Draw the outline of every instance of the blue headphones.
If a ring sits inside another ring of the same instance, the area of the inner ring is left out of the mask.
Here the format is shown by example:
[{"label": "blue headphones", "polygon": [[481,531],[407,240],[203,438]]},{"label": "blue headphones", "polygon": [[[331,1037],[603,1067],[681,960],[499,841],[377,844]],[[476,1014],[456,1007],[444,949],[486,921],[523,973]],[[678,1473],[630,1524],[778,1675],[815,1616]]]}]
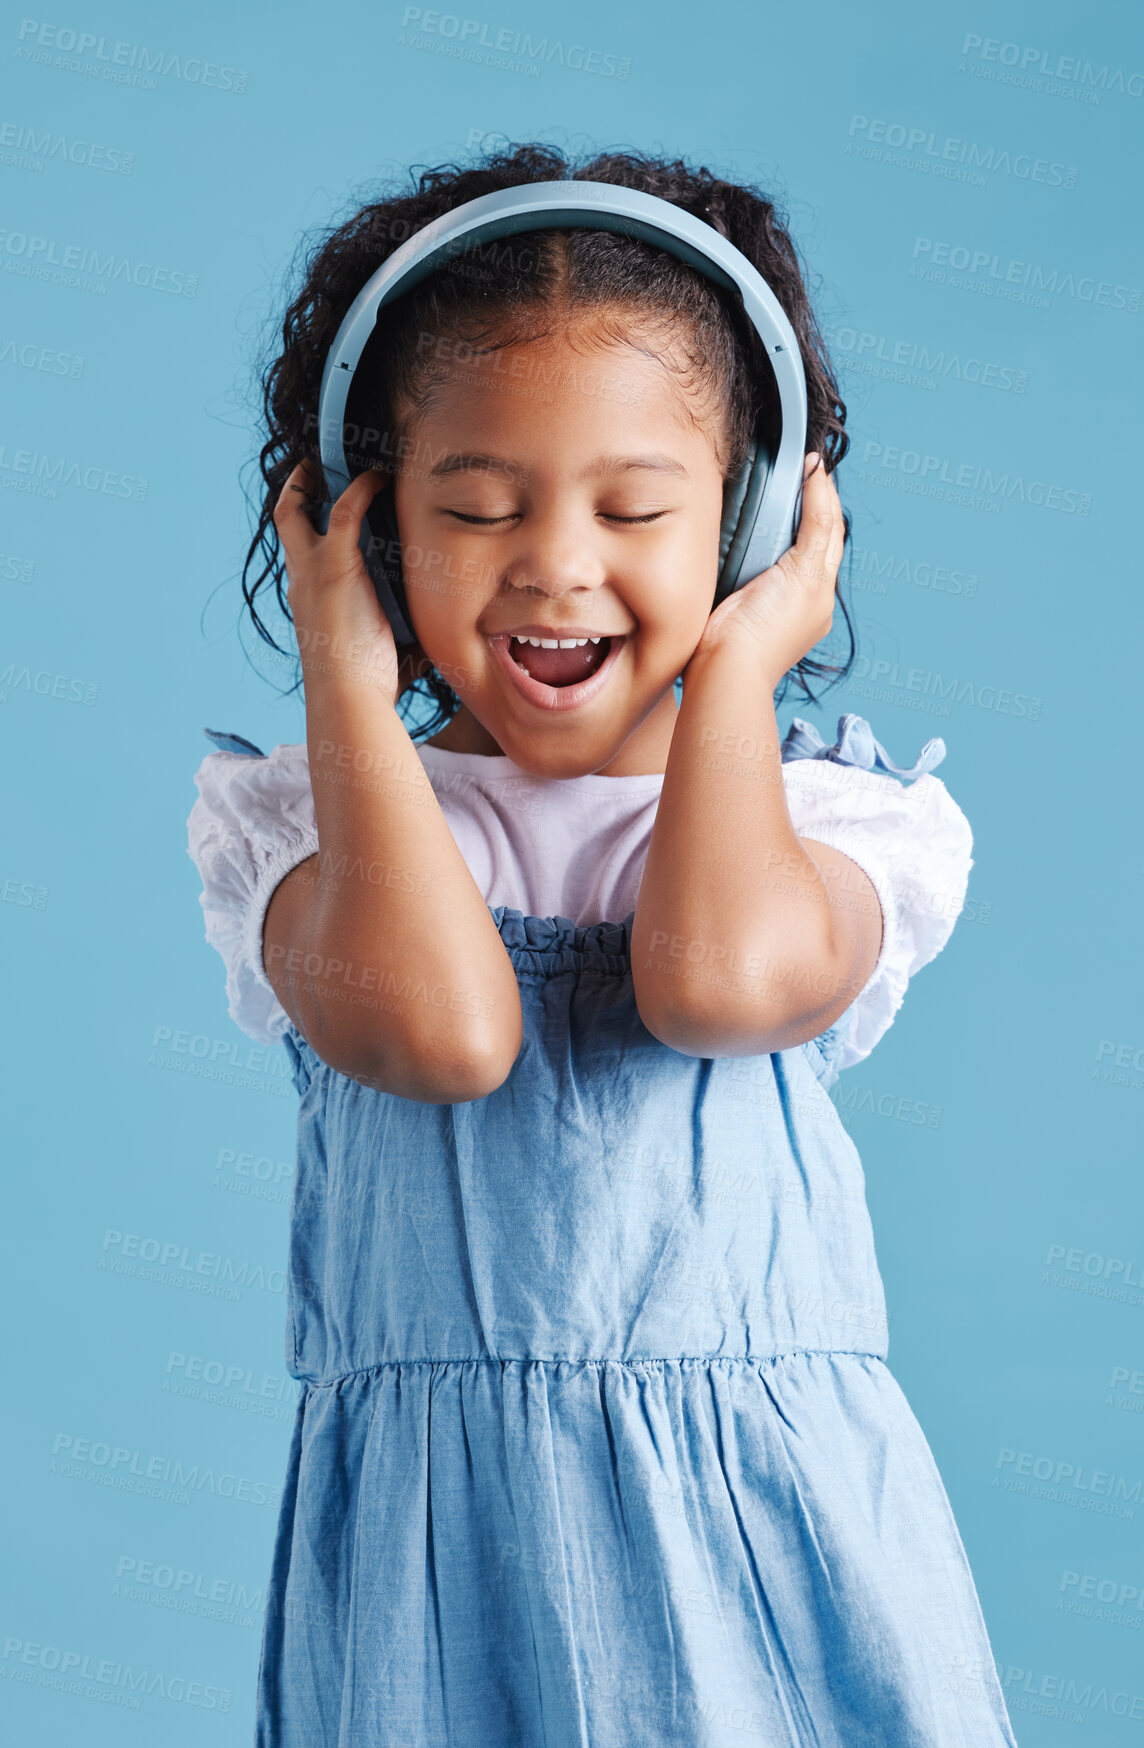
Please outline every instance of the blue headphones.
[{"label": "blue headphones", "polygon": [[[594,228],[634,235],[682,259],[716,284],[740,292],[745,313],[762,341],[779,393],[782,432],[774,455],[756,439],[740,474],[725,486],[718,581],[713,606],[772,565],[794,539],[800,505],[807,422],[806,388],[801,353],[791,325],[766,281],[744,255],[711,226],[661,198],[603,182],[565,180],[525,184],[478,198],[433,221],[400,246],[368,280],[343,319],[325,363],[319,399],[319,444],[328,495],[315,523],[325,533],[332,504],[352,480],[345,448],[345,420],[351,385],[380,310],[452,258],[497,238],[548,228]],[[415,642],[401,576],[396,530],[372,504],[362,524],[360,547],[398,644]]]}]

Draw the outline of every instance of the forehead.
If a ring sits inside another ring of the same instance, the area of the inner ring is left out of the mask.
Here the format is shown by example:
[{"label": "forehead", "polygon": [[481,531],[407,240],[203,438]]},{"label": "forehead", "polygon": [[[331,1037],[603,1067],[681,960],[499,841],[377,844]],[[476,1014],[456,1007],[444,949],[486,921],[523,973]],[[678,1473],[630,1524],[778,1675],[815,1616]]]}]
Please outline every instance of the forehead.
[{"label": "forehead", "polygon": [[648,441],[658,433],[665,442],[650,444],[655,448],[712,444],[710,387],[667,333],[632,324],[625,339],[600,330],[599,324],[582,323],[554,326],[536,337],[497,343],[495,336],[478,343],[450,336],[423,338],[418,350],[422,377],[412,422],[464,427],[492,439],[515,431],[557,439],[573,447],[580,437],[597,441],[602,426],[612,437]]}]

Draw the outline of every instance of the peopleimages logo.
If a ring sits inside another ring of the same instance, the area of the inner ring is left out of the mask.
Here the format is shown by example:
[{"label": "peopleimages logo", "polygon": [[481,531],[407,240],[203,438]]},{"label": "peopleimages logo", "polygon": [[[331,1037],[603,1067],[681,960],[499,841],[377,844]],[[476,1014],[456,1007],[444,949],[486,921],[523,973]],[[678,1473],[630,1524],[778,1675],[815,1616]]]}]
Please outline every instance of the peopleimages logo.
[{"label": "peopleimages logo", "polygon": [[[262,1588],[250,1589],[242,1582],[135,1556],[121,1555],[116,1561],[114,1575],[116,1579],[169,1593],[175,1597],[184,1597],[259,1613],[265,1607],[265,1594]],[[111,1593],[117,1595],[118,1585]]]},{"label": "peopleimages logo", "polygon": [[903,579],[917,587],[930,588],[933,592],[972,597],[976,595],[979,582],[978,575],[928,561],[919,561],[895,554],[884,554],[877,550],[852,545],[850,549],[851,576],[878,579],[880,586],[869,585],[878,593],[885,593],[884,578],[896,582]]},{"label": "peopleimages logo", "polygon": [[896,485],[903,480],[916,482],[909,487],[927,495],[946,496],[946,492],[980,494],[983,508],[1013,500],[1060,513],[1087,516],[1091,508],[1091,495],[1058,485],[969,462],[957,462],[952,459],[869,440],[862,447],[862,467],[857,477],[874,483]]},{"label": "peopleimages logo", "polygon": [[248,72],[197,57],[184,57],[176,53],[24,17],[18,28],[17,57],[151,90],[157,89],[154,75],[177,78],[185,83],[239,94],[247,90]]},{"label": "peopleimages logo", "polygon": [[174,295],[193,297],[197,294],[198,278],[173,269],[110,254],[101,254],[98,250],[16,231],[0,230],[0,252],[4,257],[3,269],[88,290],[100,285],[105,292],[107,283],[125,280],[138,286]]},{"label": "peopleimages logo", "polygon": [[[139,1668],[81,1650],[24,1640],[12,1635],[5,1639],[0,1673],[10,1678],[21,1678],[17,1663],[37,1673],[32,1684],[77,1696],[108,1702],[121,1702],[126,1709],[139,1709],[139,1695],[155,1696],[208,1710],[230,1711],[232,1691],[147,1667]],[[82,1683],[103,1684],[86,1688]]]},{"label": "peopleimages logo", "polygon": [[1037,86],[1037,78],[1075,84],[1094,93],[1107,91],[1138,98],[1144,95],[1144,72],[1125,73],[1123,69],[1104,66],[1098,68],[1090,61],[1054,53],[1048,50],[970,33],[965,36],[961,50],[962,56],[982,63],[995,65],[1027,77],[1019,82]]},{"label": "peopleimages logo", "polygon": [[863,695],[925,711],[930,700],[938,701],[928,713],[949,716],[951,703],[969,705],[1008,716],[1039,720],[1043,699],[994,684],[914,666],[907,669],[897,662],[863,653],[856,658],[850,680],[851,689]]},{"label": "peopleimages logo", "polygon": [[631,67],[631,59],[558,39],[534,38],[529,32],[493,24],[483,19],[466,18],[447,12],[407,4],[402,13],[402,32],[412,28],[423,36],[457,44],[456,50],[450,50],[459,58],[502,65],[498,58],[505,55],[519,57],[512,69],[557,65],[607,78],[628,79]]},{"label": "peopleimages logo", "polygon": [[892,156],[880,150],[872,154],[879,161],[941,175],[944,166],[955,165],[980,174],[977,179],[983,187],[989,174],[1001,174],[1071,191],[1077,185],[1078,167],[953,136],[941,137],[929,128],[855,114],[850,119],[849,138],[871,148],[891,148]]},{"label": "peopleimages logo", "polygon": [[1144,1718],[1144,1695],[1132,1695],[1126,1691],[1095,1687],[1091,1679],[1084,1680],[1058,1672],[1039,1674],[1033,1670],[1018,1666],[1007,1666],[1004,1675],[1005,1700],[1010,1709],[1016,1708],[1068,1722],[1084,1724],[1089,1713],[1098,1712],[1137,1719]]},{"label": "peopleimages logo", "polygon": [[72,486],[105,495],[142,502],[147,496],[148,482],[136,476],[126,476],[98,465],[87,465],[71,458],[47,456],[35,450],[23,449],[9,450],[7,443],[0,443],[0,487],[28,491],[40,496],[57,497],[59,485]]},{"label": "peopleimages logo", "polygon": [[[252,1265],[248,1262],[236,1263],[232,1257],[210,1252],[191,1253],[189,1246],[144,1235],[125,1233],[118,1229],[106,1229],[101,1249],[100,1269],[118,1258],[137,1259],[146,1264],[159,1263],[159,1271],[129,1269],[116,1271],[182,1284],[187,1275],[280,1293],[285,1290],[285,1271],[279,1268],[267,1271],[260,1265]],[[182,1279],[171,1270],[186,1271]]]},{"label": "peopleimages logo", "polygon": [[0,363],[8,363],[26,369],[79,378],[84,374],[85,360],[82,356],[60,352],[37,343],[23,343],[12,339],[0,337]]},{"label": "peopleimages logo", "polygon": [[130,175],[134,172],[135,154],[104,144],[53,133],[49,130],[37,130],[34,126],[5,121],[0,126],[0,148],[4,149],[3,161],[13,164],[15,158],[22,160],[13,167],[42,169],[44,161],[56,160],[107,172]]},{"label": "peopleimages logo", "polygon": [[849,368],[927,389],[936,388],[939,379],[951,377],[979,386],[1020,394],[1026,393],[1028,373],[1013,367],[914,341],[895,339],[850,327],[840,327],[829,332],[827,337],[834,353],[844,355]]},{"label": "peopleimages logo", "polygon": [[[201,1494],[205,1491],[215,1496],[274,1509],[281,1503],[281,1485],[225,1471],[218,1473],[197,1463],[186,1465],[181,1460],[88,1438],[58,1432],[53,1438],[48,1472],[76,1478],[70,1471],[79,1469],[83,1476],[107,1476],[109,1485],[136,1479]],[[146,1490],[123,1487],[125,1491]]]},{"label": "peopleimages logo", "polygon": [[1021,292],[1044,293],[1043,307],[1049,308],[1048,296],[1069,296],[1081,301],[1136,313],[1140,308],[1141,290],[1099,279],[1093,275],[1080,275],[1012,258],[1006,259],[993,252],[920,236],[915,238],[910,275],[948,281],[950,274],[929,271],[933,269],[952,269],[954,273],[978,281],[981,288],[996,282],[995,295],[1006,295],[1010,288],[1018,288],[1015,294],[1019,300]]}]

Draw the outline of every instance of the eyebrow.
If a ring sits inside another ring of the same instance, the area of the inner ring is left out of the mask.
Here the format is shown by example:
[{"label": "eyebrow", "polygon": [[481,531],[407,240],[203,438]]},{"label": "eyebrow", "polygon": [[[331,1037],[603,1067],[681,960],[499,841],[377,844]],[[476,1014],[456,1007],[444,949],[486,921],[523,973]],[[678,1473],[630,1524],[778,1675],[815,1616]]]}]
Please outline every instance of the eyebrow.
[{"label": "eyebrow", "polygon": [[[432,479],[443,478],[460,472],[503,470],[523,480],[530,478],[532,470],[505,458],[473,452],[459,452],[444,456],[429,470],[428,477]],[[580,477],[585,478],[599,473],[612,474],[635,470],[644,470],[687,477],[687,470],[681,463],[663,452],[637,456],[605,456],[588,465]]]}]

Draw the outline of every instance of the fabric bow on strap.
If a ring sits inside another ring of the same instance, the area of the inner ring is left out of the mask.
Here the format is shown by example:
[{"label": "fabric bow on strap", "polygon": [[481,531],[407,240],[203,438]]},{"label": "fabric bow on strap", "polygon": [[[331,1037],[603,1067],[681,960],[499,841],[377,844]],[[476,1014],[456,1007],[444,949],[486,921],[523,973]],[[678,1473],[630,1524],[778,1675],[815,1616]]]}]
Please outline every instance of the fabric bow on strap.
[{"label": "fabric bow on strap", "polygon": [[219,750],[250,756],[265,757],[264,753],[251,742],[236,734],[204,728],[204,734],[211,739]]},{"label": "fabric bow on strap", "polygon": [[874,737],[869,722],[857,714],[846,713],[839,718],[836,745],[827,746],[814,725],[798,717],[794,718],[783,744],[782,757],[784,762],[799,758],[824,759],[869,770],[880,770],[908,781],[930,772],[945,758],[947,749],[943,738],[935,737],[925,743],[914,765],[910,769],[896,765],[879,741]]}]

